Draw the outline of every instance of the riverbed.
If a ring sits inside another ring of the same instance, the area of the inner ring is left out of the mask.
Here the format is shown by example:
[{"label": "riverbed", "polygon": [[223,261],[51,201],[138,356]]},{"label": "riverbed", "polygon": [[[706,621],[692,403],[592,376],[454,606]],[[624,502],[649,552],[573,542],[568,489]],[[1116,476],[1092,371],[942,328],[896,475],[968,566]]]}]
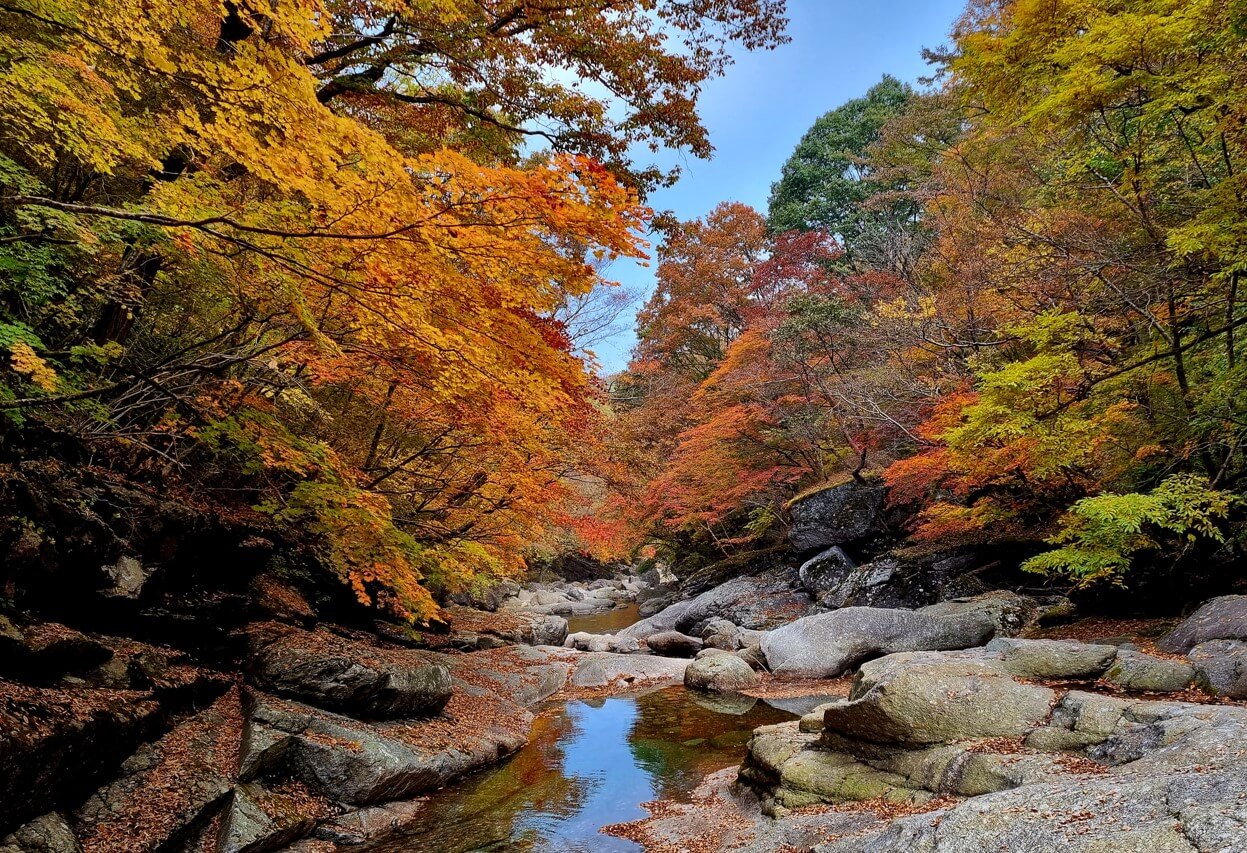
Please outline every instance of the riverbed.
[{"label": "riverbed", "polygon": [[660,799],[685,799],[708,774],[740,763],[753,728],[795,718],[793,713],[747,697],[714,698],[673,687],[637,694],[593,700],[574,700],[543,712],[535,723],[530,743],[506,763],[431,795],[422,812],[426,817],[371,851],[387,853],[502,851],[613,853],[642,849],[633,842],[599,833],[602,827],[647,816],[641,804]]}]

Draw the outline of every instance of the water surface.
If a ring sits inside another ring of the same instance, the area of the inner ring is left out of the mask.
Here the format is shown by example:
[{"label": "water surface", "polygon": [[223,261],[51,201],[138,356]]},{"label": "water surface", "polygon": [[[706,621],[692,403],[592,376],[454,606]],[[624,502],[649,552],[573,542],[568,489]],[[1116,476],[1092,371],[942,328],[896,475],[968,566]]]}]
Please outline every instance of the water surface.
[{"label": "water surface", "polygon": [[715,699],[674,687],[647,693],[589,701],[573,701],[539,716],[530,743],[508,762],[434,794],[426,806],[424,820],[373,850],[389,853],[466,853],[470,851],[531,851],[535,853],[612,853],[642,849],[630,841],[600,834],[601,826],[646,817],[640,803],[660,799],[685,799],[707,774],[741,762],[753,728],[794,718],[792,714],[747,697]]},{"label": "water surface", "polygon": [[583,632],[598,634],[614,633],[641,620],[638,603],[632,602],[608,611],[597,613],[581,615],[572,615],[567,617],[568,633]]}]

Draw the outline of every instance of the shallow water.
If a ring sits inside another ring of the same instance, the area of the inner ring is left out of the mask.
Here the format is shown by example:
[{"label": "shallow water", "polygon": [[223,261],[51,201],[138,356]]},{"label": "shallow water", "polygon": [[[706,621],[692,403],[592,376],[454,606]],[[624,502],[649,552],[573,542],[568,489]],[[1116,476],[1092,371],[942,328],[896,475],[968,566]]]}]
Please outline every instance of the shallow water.
[{"label": "shallow water", "polygon": [[573,701],[539,716],[528,745],[506,763],[434,794],[424,809],[424,820],[373,850],[389,853],[466,853],[470,851],[556,851],[604,853],[641,850],[630,841],[600,834],[601,826],[646,817],[643,801],[685,798],[709,773],[740,763],[753,728],[794,718],[792,714],[746,697],[718,700],[674,687],[647,693],[589,701]]},{"label": "shallow water", "polygon": [[605,612],[583,615],[573,615],[567,617],[568,633],[583,632],[598,634],[614,633],[641,620],[638,604],[634,602]]}]

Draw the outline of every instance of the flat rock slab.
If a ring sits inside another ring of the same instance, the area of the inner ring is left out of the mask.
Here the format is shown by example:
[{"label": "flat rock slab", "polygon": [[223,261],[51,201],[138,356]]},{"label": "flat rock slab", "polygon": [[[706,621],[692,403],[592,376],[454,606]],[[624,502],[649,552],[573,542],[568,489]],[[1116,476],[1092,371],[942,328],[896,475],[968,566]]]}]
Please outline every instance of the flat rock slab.
[{"label": "flat rock slab", "polygon": [[575,670],[570,679],[570,686],[581,688],[627,687],[634,686],[682,683],[689,660],[646,655],[625,655],[593,652],[580,654],[577,659]]}]

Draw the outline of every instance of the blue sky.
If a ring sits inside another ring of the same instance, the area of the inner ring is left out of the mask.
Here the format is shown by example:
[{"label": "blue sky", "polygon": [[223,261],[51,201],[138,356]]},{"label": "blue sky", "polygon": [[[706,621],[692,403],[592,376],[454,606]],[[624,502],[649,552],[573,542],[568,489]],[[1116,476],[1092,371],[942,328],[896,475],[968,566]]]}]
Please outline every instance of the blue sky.
[{"label": "blue sky", "polygon": [[[764,212],[771,184],[778,178],[780,168],[817,117],[865,91],[886,72],[912,83],[931,71],[921,60],[921,48],[941,45],[965,4],[963,0],[788,0],[791,42],[773,51],[740,53],[725,77],[710,82],[704,89],[700,110],[717,152],[710,162],[669,153],[658,160],[665,165],[680,163],[684,172],[677,186],[654,193],[649,202],[656,210],[672,210],[682,219],[699,218],[723,200],[741,200]],[[622,370],[636,338],[630,327],[595,349],[606,373]],[[610,268],[608,275],[648,295],[653,289],[653,268],[620,261]]]}]

